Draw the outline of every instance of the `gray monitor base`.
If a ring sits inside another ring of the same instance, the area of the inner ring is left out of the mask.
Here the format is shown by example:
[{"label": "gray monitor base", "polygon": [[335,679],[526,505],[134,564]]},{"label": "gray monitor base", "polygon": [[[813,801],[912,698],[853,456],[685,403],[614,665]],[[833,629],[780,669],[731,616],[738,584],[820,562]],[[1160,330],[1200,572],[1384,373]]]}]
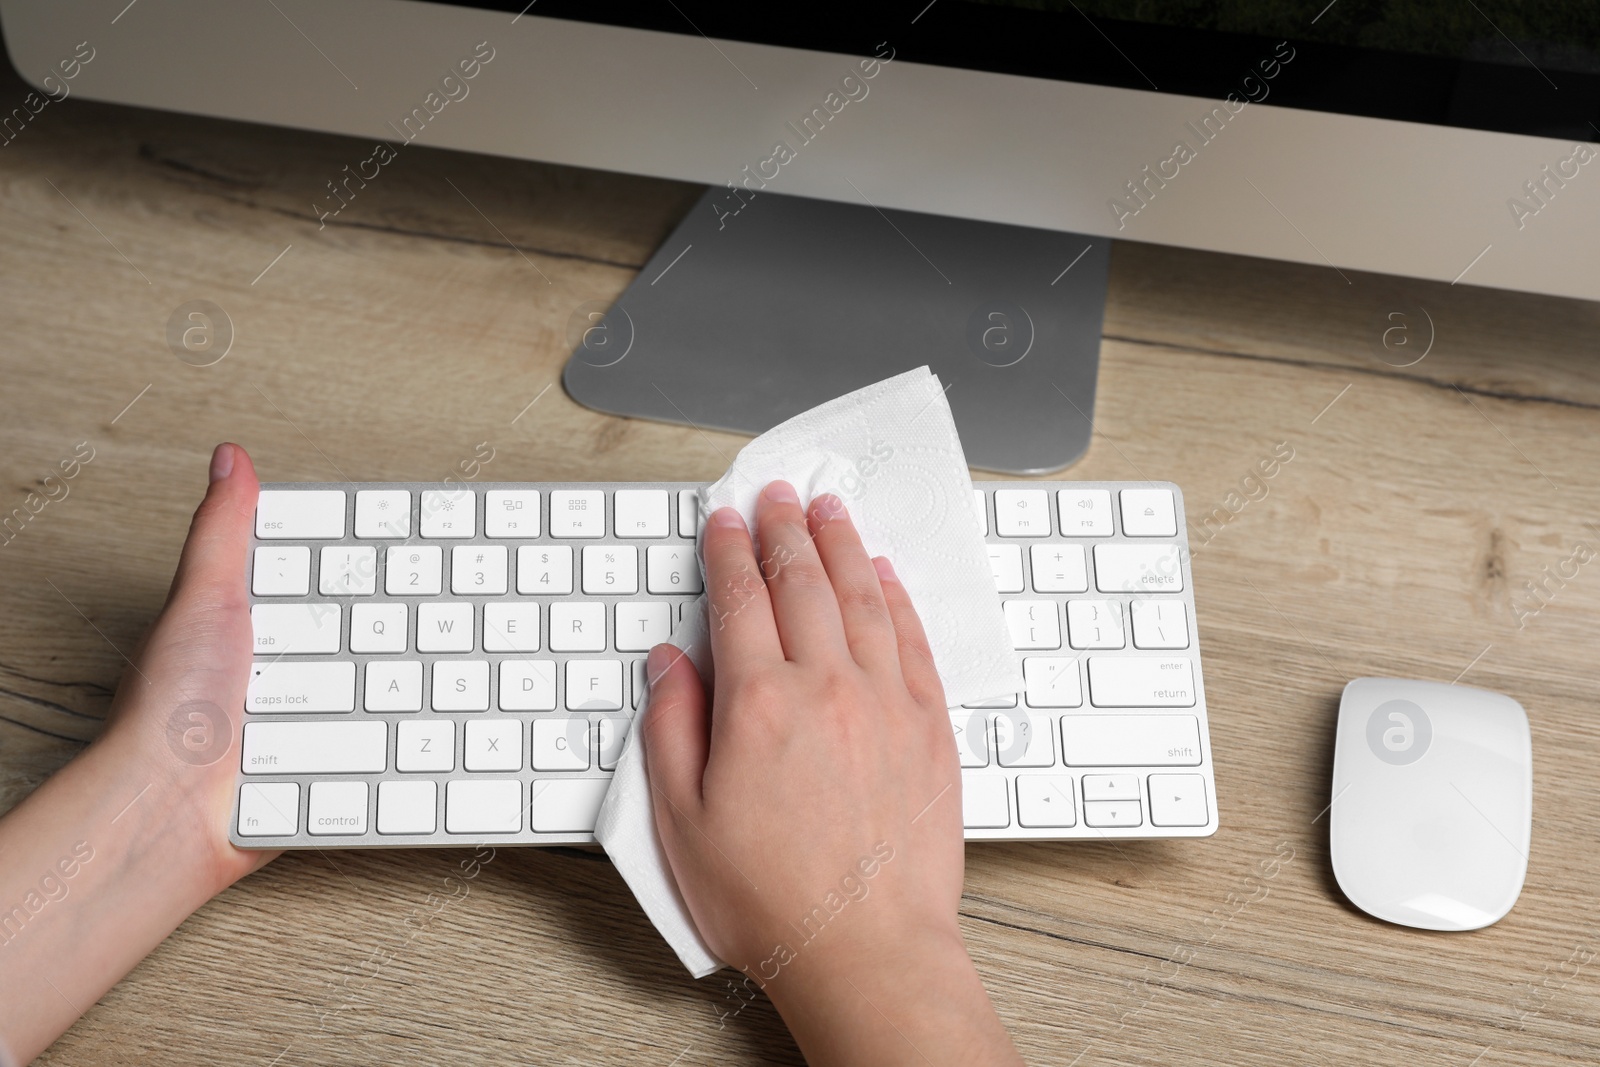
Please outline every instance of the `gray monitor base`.
[{"label": "gray monitor base", "polygon": [[837,396],[925,363],[942,378],[970,466],[1006,474],[1034,474],[1061,470],[1081,457],[1090,442],[1110,244],[1106,238],[765,193],[751,195],[713,188],[706,193],[614,305],[586,304],[571,315],[568,339],[575,349],[562,378],[572,399],[601,412],[755,434]]}]

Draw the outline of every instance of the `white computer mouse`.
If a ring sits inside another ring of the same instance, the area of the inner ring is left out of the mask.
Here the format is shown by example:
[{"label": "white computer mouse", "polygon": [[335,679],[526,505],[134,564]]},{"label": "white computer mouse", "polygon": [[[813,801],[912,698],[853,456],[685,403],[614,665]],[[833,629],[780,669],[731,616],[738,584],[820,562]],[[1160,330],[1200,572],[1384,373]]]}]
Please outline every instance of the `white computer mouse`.
[{"label": "white computer mouse", "polygon": [[1338,883],[1352,903],[1373,916],[1393,923],[1433,930],[1470,930],[1489,926],[1508,913],[1520,893],[1526,873],[1531,836],[1532,772],[1530,727],[1520,703],[1500,693],[1441,683],[1381,678],[1351,680],[1342,693],[1337,730],[1330,818],[1331,860]]}]

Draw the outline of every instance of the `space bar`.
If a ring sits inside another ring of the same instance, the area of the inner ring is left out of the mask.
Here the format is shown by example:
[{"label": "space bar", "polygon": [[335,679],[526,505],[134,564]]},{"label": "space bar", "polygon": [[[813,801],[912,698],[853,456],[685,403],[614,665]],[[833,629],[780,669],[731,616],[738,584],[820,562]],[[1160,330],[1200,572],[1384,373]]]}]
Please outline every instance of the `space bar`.
[{"label": "space bar", "polygon": [[254,721],[244,724],[242,766],[246,775],[290,774],[378,773],[385,770],[387,763],[387,724],[382,720],[319,722]]}]

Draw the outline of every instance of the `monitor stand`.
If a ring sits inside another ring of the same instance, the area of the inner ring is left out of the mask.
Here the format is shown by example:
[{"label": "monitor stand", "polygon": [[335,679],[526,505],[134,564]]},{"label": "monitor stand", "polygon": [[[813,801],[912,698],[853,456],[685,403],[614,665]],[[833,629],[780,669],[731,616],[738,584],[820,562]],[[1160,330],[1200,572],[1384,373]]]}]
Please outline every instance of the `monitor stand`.
[{"label": "monitor stand", "polygon": [[1110,239],[768,193],[737,198],[731,190],[713,188],[705,194],[614,305],[586,304],[571,316],[568,338],[575,352],[564,370],[564,385],[575,401],[605,413],[755,434],[839,395],[926,363],[943,380],[969,465],[992,472],[1030,474],[1058,471],[1082,457],[1091,437]]}]

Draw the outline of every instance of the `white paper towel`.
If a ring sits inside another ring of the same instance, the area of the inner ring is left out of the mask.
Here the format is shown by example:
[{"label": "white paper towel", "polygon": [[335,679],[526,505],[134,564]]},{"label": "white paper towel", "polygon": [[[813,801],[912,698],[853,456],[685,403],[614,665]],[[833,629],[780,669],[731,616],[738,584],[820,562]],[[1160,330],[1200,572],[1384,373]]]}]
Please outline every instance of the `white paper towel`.
[{"label": "white paper towel", "polygon": [[[942,385],[925,366],[846,395],[797,416],[758,437],[742,449],[722,478],[701,493],[701,519],[722,506],[735,507],[754,531],[756,500],[767,483],[780,478],[792,482],[804,504],[827,491],[843,499],[870,555],[887,555],[907,589],[924,625],[949,705],[955,706],[1021,690],[1022,674],[994,588],[991,570],[967,466]],[[697,979],[722,967],[698,933],[673,879],[656,830],[643,750],[643,729],[631,731],[594,831],[655,926]],[[709,685],[712,675],[704,596],[689,608],[671,643],[683,648]],[[637,714],[641,723],[648,715],[648,693]]]}]

